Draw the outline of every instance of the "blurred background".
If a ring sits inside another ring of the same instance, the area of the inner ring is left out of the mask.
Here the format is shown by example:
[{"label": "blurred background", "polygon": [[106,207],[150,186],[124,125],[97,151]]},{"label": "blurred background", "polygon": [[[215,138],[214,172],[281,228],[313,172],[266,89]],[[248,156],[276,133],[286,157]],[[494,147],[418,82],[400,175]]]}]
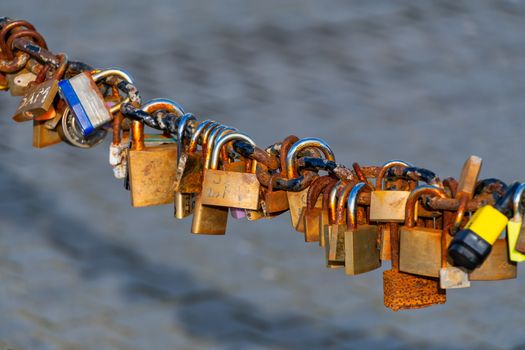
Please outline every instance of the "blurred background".
[{"label": "blurred background", "polygon": [[[305,245],[302,235],[291,229],[287,213],[276,219],[251,222],[230,220],[226,237],[201,237],[189,234],[191,219],[175,221],[171,206],[133,209],[120,181],[114,179],[108,162],[108,142],[88,151],[61,145],[39,151],[31,147],[31,124],[14,124],[10,118],[20,100],[5,93],[0,95],[0,278],[0,339],[19,349],[356,349],[366,348],[397,349],[525,349],[525,336],[521,328],[525,321],[524,279],[493,283],[473,283],[473,288],[449,291],[447,304],[417,311],[393,313],[383,306],[381,270],[354,278],[324,267],[323,252],[316,244]],[[498,177],[505,181],[524,180],[523,138],[525,98],[525,3],[505,1],[405,1],[227,0],[73,1],[3,0],[0,4],[0,16],[30,20],[45,37],[51,49],[101,68],[120,66],[133,74],[144,99],[159,97],[173,98],[202,119],[211,117],[251,134],[262,147],[290,135],[324,137],[335,151],[338,162],[377,165],[395,157],[435,171],[441,177],[458,177],[464,160],[472,153],[485,159],[481,177]]]}]

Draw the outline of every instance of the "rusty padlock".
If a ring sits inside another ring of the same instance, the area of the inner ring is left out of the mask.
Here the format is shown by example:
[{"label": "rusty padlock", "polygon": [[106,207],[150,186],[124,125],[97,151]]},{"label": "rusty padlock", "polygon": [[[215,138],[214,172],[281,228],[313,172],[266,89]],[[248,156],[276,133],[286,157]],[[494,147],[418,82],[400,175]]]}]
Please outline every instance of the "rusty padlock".
[{"label": "rusty padlock", "polygon": [[[174,191],[174,216],[178,219],[182,219],[190,215],[193,211],[195,202],[195,198],[194,194],[190,193],[185,193],[178,191]],[[177,148],[177,165],[181,158],[183,153],[186,148],[185,141],[185,131],[191,121],[196,122],[196,118],[191,114],[185,114],[178,120],[177,133],[177,139],[178,143]],[[174,186],[176,174],[176,170],[175,172],[172,185],[172,189]]]},{"label": "rusty padlock", "polygon": [[344,266],[344,232],[347,226],[342,218],[338,223],[337,218],[337,195],[347,184],[340,180],[333,188],[332,186],[329,196],[329,206],[328,215],[330,224],[325,226],[323,230],[326,266],[330,268],[339,268]]},{"label": "rusty padlock", "polygon": [[446,290],[440,288],[438,279],[410,274],[399,271],[399,232],[397,223],[390,223],[391,243],[392,250],[391,254],[392,268],[383,272],[384,291],[384,305],[394,311],[406,309],[413,309],[422,308],[438,304],[444,304],[446,301]]},{"label": "rusty padlock", "polygon": [[323,210],[327,212],[328,208],[323,208],[321,193],[325,187],[332,183],[337,183],[336,179],[328,175],[322,176],[315,179],[311,183],[307,193],[307,206],[303,209],[304,215],[305,237],[305,242],[319,242],[320,238],[320,221],[323,214]]}]

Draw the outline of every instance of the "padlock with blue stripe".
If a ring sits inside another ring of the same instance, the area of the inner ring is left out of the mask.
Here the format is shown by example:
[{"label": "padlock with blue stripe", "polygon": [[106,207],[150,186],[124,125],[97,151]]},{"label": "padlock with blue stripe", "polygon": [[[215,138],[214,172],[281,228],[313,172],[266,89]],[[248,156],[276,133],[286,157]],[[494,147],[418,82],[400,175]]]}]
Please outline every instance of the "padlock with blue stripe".
[{"label": "padlock with blue stripe", "polygon": [[84,136],[90,135],[97,129],[111,121],[113,118],[113,113],[117,112],[123,103],[129,102],[129,98],[126,98],[118,104],[108,107],[96,82],[103,78],[111,76],[118,76],[129,83],[133,83],[133,80],[129,74],[122,70],[118,69],[110,69],[94,73],[83,72],[67,80],[63,80],[59,82],[59,91],[61,96],[69,106]]}]

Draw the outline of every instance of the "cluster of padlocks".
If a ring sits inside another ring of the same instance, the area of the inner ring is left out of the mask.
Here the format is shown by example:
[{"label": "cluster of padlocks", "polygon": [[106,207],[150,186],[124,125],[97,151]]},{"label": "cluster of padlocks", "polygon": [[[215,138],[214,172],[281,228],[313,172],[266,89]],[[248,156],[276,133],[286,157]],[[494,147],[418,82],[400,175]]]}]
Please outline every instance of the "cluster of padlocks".
[{"label": "cluster of padlocks", "polygon": [[[358,275],[380,268],[383,262],[391,261],[391,269],[384,271],[384,304],[393,310],[418,308],[446,302],[446,289],[470,287],[470,281],[491,281],[517,278],[517,263],[525,260],[525,232],[522,228],[524,182],[508,185],[497,179],[478,180],[482,161],[476,156],[468,157],[457,181],[451,177],[441,180],[432,171],[416,167],[404,161],[394,160],[380,166],[361,166],[355,162],[350,169],[336,162],[334,152],[323,139],[291,136],[262,149],[245,133],[212,120],[200,121],[176,102],[166,99],[154,99],[143,103],[131,75],[120,69],[99,70],[81,62],[69,61],[65,54],[56,55],[49,51],[42,36],[27,22],[0,18],[0,88],[22,98],[13,119],[18,122],[33,122],[33,147],[40,148],[63,142],[81,148],[93,147],[104,140],[108,130],[112,130],[109,160],[116,178],[121,179],[131,194],[131,204],[135,207],[174,204],[175,218],[182,219],[193,214],[191,231],[195,234],[222,235],[226,232],[228,218],[252,220],[267,219],[289,212],[292,228],[302,233],[305,241],[323,247],[326,267],[343,269],[347,275]],[[145,126],[161,131],[156,133],[145,133]]]}]

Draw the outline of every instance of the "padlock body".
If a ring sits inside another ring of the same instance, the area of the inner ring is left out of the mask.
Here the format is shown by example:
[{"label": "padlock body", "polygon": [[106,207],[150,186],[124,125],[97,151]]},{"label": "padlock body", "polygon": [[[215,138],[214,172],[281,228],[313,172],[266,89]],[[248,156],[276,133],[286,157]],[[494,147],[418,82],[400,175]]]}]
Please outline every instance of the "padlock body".
[{"label": "padlock body", "polygon": [[446,290],[440,288],[438,279],[429,277],[420,276],[404,273],[394,269],[383,271],[384,293],[384,305],[394,311],[406,309],[415,309],[427,307],[437,304],[444,304],[446,301]]},{"label": "padlock body", "polygon": [[75,76],[68,80],[63,80],[59,82],[59,90],[62,97],[68,104],[81,129],[84,136],[90,135],[98,128],[111,121],[113,117],[106,105],[103,97],[98,87],[88,72],[84,72]]},{"label": "padlock body", "polygon": [[507,236],[509,255],[510,260],[516,262],[520,262],[525,261],[525,254],[519,252],[516,248],[518,240],[522,227],[522,220],[510,219],[507,225]]},{"label": "padlock body", "polygon": [[220,235],[224,235],[226,232],[228,216],[228,208],[226,207],[211,206],[202,204],[201,195],[199,194],[196,198],[193,218],[191,232],[195,234]]},{"label": "padlock body", "polygon": [[332,224],[330,229],[325,231],[325,254],[327,267],[334,268],[339,268],[344,266],[345,262],[345,244],[344,246],[345,233],[347,229],[347,224]]},{"label": "padlock body", "polygon": [[348,230],[344,233],[345,271],[347,275],[356,275],[371,271],[380,267],[381,266],[380,253],[378,245],[378,227],[374,225],[359,225],[356,230]]},{"label": "padlock body", "polygon": [[492,281],[514,279],[517,277],[517,263],[510,261],[508,249],[508,244],[506,238],[498,239],[493,245],[490,253],[481,266],[470,272],[469,277],[470,281]]},{"label": "padlock body", "polygon": [[51,79],[28,89],[24,95],[14,115],[13,120],[20,122],[32,120],[33,118],[38,117],[46,113],[51,106],[58,90],[58,81],[55,79]]},{"label": "padlock body", "polygon": [[195,194],[175,192],[174,195],[174,214],[175,218],[179,219],[183,219],[187,217],[193,213],[195,205]]},{"label": "padlock body", "polygon": [[407,200],[410,193],[409,191],[387,191],[378,190],[371,192],[370,213],[370,221],[381,222],[404,222],[405,216],[405,209]]},{"label": "padlock body", "polygon": [[287,191],[287,196],[289,209],[290,213],[291,223],[293,228],[300,232],[304,232],[304,230],[297,230],[301,228],[300,225],[304,228],[303,224],[299,225],[300,220],[303,208],[306,207],[307,201],[308,188],[298,192]]},{"label": "padlock body", "polygon": [[33,133],[32,146],[35,148],[43,148],[51,146],[60,143],[62,139],[57,128],[53,129],[46,128],[46,121],[41,121],[33,120]]},{"label": "padlock body", "polygon": [[128,158],[130,187],[131,187],[131,198],[132,206],[139,207],[167,204],[174,201],[173,183],[177,164],[177,144],[166,144],[154,147],[147,147],[142,150],[136,150],[130,149]]},{"label": "padlock body", "polygon": [[271,192],[267,190],[264,196],[264,201],[263,199],[264,206],[264,210],[268,213],[276,213],[283,212],[289,209],[288,199],[286,191],[279,190],[275,191],[271,191]]},{"label": "padlock body", "polygon": [[260,185],[255,174],[241,172],[237,172],[209,169],[204,169],[203,188],[201,195],[203,204],[217,206],[243,208],[244,209],[257,210],[259,206],[259,190]]},{"label": "padlock body", "polygon": [[182,193],[200,193],[202,189],[204,162],[203,152],[199,151],[192,153],[183,153],[181,157],[178,165],[175,186],[175,190]]},{"label": "padlock body", "polygon": [[382,261],[390,261],[391,259],[391,239],[390,226],[387,224],[381,224],[383,225],[379,225],[380,229],[380,257]]},{"label": "padlock body", "polygon": [[451,289],[466,288],[470,287],[470,282],[469,277],[467,272],[457,267],[453,266],[448,266],[440,268],[440,287],[443,289]]},{"label": "padlock body", "polygon": [[441,267],[442,253],[441,243],[442,231],[434,229],[419,227],[410,228],[404,227],[400,227],[400,247],[399,268],[402,272],[431,277],[439,277],[439,272]]},{"label": "padlock body", "polygon": [[17,73],[7,74],[6,76],[7,84],[9,88],[9,91],[12,96],[23,96],[27,91],[31,82],[35,81],[37,77],[35,73],[32,72],[26,68],[24,68]]},{"label": "padlock body", "polygon": [[322,210],[319,220],[319,244],[321,247],[325,247],[326,243],[326,237],[328,237],[331,230],[330,220],[328,210]]},{"label": "padlock body", "polygon": [[320,238],[320,222],[322,214],[322,208],[315,207],[307,210],[304,216],[305,236],[305,242],[319,242]]}]

